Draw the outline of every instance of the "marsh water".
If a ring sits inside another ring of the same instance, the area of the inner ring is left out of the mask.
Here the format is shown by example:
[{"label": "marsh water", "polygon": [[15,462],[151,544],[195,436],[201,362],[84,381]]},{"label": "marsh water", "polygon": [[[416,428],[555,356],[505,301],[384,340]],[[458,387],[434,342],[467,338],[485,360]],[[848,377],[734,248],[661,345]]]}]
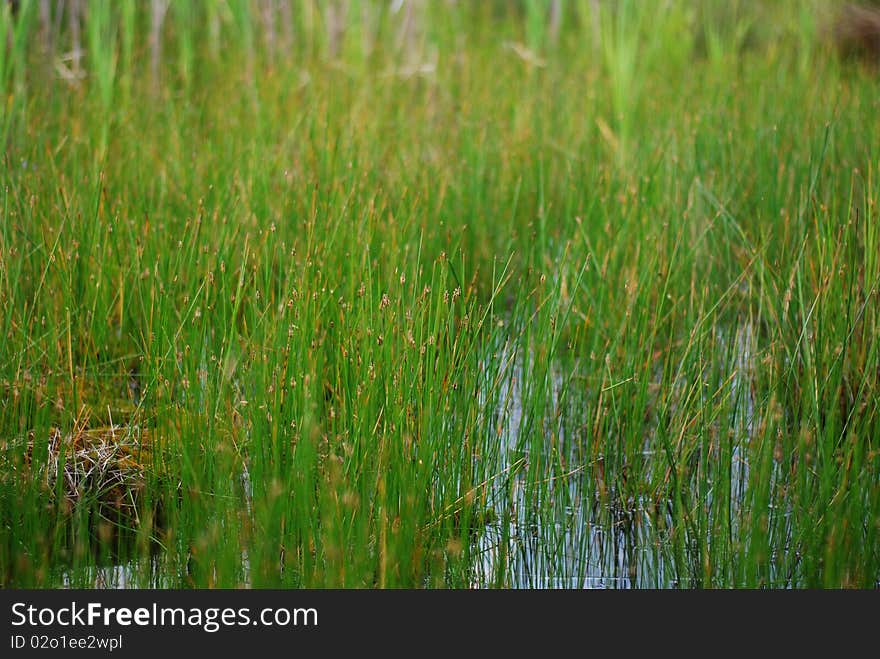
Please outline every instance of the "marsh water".
[{"label": "marsh water", "polygon": [[[534,442],[523,436],[523,369],[517,367],[498,399],[509,402],[498,411],[504,422],[503,455],[510,456],[506,467],[511,467],[517,455],[526,464],[531,461],[557,466],[546,471],[537,489],[523,469],[508,482],[497,480],[493,500],[504,501],[503,509],[496,510],[496,518],[479,540],[479,550],[483,557],[475,586],[495,585],[518,588],[587,588],[688,587],[688,575],[676,569],[667,535],[674,522],[670,511],[661,509],[648,497],[618,496],[613,485],[597,482],[596,473],[602,474],[602,454],[583,460],[584,427],[575,425],[575,433],[562,419],[550,429],[544,428],[546,441]],[[719,349],[733,348],[735,370],[729,377],[728,394],[737,404],[733,433],[747,439],[753,431],[755,404],[750,384],[754,355],[754,334],[750,324],[745,324],[730,332],[719,332],[717,339]],[[740,446],[734,446],[731,467],[732,506],[740,507],[743,503],[749,466]],[[565,375],[555,372],[548,390],[547,408],[558,409],[566,383]],[[646,462],[656,458],[647,440],[642,454]],[[568,416],[577,418],[582,411],[569,409]]]},{"label": "marsh water", "polygon": [[[527,371],[535,367],[502,351],[499,357],[508,363],[507,375],[499,381],[490,425],[498,435],[497,464],[488,470],[496,475],[487,485],[485,524],[475,532],[472,587],[543,588],[578,588],[688,587],[690,578],[674,555],[668,534],[673,524],[673,512],[648,496],[635,496],[615,491],[616,483],[604,480],[603,455],[588,451],[589,434],[582,420],[587,411],[577,405],[578,396],[566,396],[566,389],[572,386],[572,374],[551,366],[546,377],[547,387],[524,390],[523,382],[532,382]],[[85,582],[96,588],[174,587],[177,582],[163,570],[161,553],[129,563],[106,562],[61,575],[63,586],[80,585]],[[731,344],[735,353],[734,370],[726,379],[727,395],[737,402],[733,433],[748,439],[755,423],[755,404],[750,384],[754,355],[754,332],[746,323],[730,333],[718,332],[717,341],[720,350]],[[730,505],[738,508],[743,504],[748,480],[748,464],[741,445],[733,446]],[[243,505],[250,510],[253,488],[246,465],[238,476]],[[535,397],[544,396],[544,420],[529,418],[528,410],[535,410]],[[659,459],[647,437],[642,455],[646,462]],[[247,555],[241,556],[245,587],[249,584]]]}]

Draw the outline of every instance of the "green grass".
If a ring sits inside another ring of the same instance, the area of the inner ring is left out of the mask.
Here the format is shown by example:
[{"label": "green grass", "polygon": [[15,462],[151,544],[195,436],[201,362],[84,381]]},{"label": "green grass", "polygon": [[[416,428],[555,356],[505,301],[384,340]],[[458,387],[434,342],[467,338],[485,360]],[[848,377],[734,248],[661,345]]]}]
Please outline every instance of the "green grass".
[{"label": "green grass", "polygon": [[15,20],[2,8],[3,159],[0,234],[0,586],[9,587],[120,585],[131,587],[876,587],[880,581],[880,216],[880,144],[876,69],[839,60],[823,38],[828,6],[818,3],[621,2],[595,16],[589,2],[572,3],[551,20],[550,3],[424,3],[396,11],[387,3],[349,2],[343,30],[333,31],[326,3],[296,3],[270,29],[257,4],[242,0],[173,5],[162,20],[159,70],[152,70],[151,13],[146,3],[85,2],[82,77],[62,75],[73,35],[64,21],[48,49],[34,2],[24,2]]}]

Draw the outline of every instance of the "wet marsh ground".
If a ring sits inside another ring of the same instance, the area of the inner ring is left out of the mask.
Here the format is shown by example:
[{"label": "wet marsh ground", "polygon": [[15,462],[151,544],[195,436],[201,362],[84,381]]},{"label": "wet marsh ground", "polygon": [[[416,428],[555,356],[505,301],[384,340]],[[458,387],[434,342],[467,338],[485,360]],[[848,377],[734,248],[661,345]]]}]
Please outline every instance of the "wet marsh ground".
[{"label": "wet marsh ground", "polygon": [[880,127],[876,68],[837,56],[823,36],[823,3],[642,3],[573,3],[560,17],[540,10],[556,3],[350,3],[344,24],[316,3],[279,3],[277,31],[252,2],[175,3],[159,21],[140,3],[83,2],[81,52],[72,53],[69,14],[62,15],[50,49],[41,34],[40,4],[24,2],[15,20],[3,9],[4,152],[0,230],[0,583],[5,587],[876,587],[880,581],[880,308]]}]

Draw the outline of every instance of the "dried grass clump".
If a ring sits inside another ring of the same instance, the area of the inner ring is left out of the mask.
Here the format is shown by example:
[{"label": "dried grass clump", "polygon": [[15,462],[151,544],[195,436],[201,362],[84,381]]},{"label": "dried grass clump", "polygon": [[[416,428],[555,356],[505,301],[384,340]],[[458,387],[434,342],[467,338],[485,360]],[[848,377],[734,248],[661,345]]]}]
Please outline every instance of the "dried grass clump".
[{"label": "dried grass clump", "polygon": [[[62,508],[69,510],[85,499],[97,502],[105,512],[113,512],[122,518],[137,519],[138,498],[146,482],[146,466],[149,462],[149,447],[145,431],[137,426],[110,426],[95,428],[77,428],[65,435],[59,428],[53,428],[48,439],[48,448],[46,464],[31,466],[44,478],[53,497],[57,491],[59,479],[63,482],[61,489],[63,495]],[[33,438],[28,445],[28,456],[33,456]]]}]

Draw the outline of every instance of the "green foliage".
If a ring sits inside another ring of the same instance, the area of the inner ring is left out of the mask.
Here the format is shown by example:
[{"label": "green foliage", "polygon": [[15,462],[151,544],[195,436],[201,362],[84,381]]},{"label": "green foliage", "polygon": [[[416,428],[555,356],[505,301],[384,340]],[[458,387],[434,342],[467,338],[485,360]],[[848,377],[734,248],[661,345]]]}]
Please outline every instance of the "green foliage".
[{"label": "green foliage", "polygon": [[[4,148],[0,232],[0,584],[5,586],[252,587],[875,587],[880,579],[880,401],[878,172],[876,71],[831,56],[821,13],[802,3],[583,2],[551,3],[216,2],[159,4],[94,1],[48,40],[34,2],[1,13]],[[79,26],[85,39],[82,77],[68,66]]]}]

